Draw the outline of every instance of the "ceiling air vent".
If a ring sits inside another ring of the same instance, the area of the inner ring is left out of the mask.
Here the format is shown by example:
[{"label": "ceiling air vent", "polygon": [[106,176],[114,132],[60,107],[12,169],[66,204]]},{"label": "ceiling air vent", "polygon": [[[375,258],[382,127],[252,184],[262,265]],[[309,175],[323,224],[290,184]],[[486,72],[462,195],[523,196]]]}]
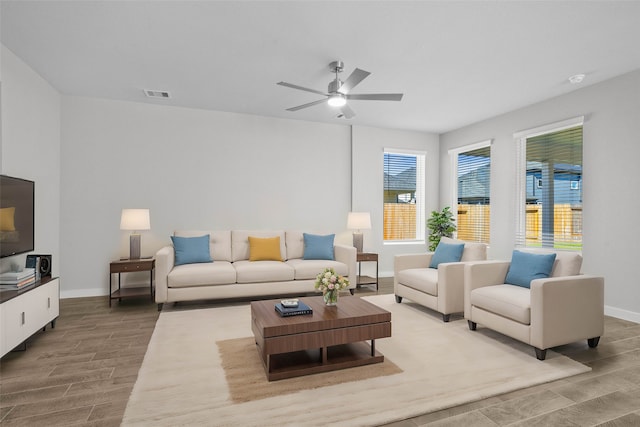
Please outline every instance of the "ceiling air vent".
[{"label": "ceiling air vent", "polygon": [[171,97],[169,92],[167,91],[150,90],[144,89],[144,92],[147,97],[154,98],[160,98],[167,99]]}]

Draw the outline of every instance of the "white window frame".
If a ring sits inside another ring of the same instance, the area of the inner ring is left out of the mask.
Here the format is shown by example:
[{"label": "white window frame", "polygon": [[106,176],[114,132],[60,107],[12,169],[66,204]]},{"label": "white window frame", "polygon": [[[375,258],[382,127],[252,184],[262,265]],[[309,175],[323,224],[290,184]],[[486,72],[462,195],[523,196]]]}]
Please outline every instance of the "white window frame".
[{"label": "white window frame", "polygon": [[557,132],[579,126],[584,126],[584,116],[579,116],[573,118],[521,131],[514,133],[513,137],[517,145],[516,150],[516,192],[514,212],[516,213],[515,230],[516,230],[515,241],[515,247],[526,247],[526,143],[527,139],[545,134]]},{"label": "white window frame", "polygon": [[[384,240],[384,233],[383,236],[383,245],[416,244],[425,244],[426,240],[426,184],[425,180],[426,172],[426,162],[427,152],[423,151],[406,149],[392,148],[383,148],[383,174],[384,172],[384,154],[409,155],[416,156],[416,239],[392,240]],[[384,193],[384,184],[383,191]]]}]

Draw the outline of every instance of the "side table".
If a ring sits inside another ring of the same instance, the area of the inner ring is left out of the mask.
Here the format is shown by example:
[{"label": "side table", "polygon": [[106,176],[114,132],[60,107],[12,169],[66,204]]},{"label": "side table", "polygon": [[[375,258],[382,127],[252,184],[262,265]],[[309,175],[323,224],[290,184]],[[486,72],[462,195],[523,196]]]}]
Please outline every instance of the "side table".
[{"label": "side table", "polygon": [[[109,307],[113,299],[118,299],[119,301],[123,298],[146,296],[150,296],[152,303],[154,300],[154,291],[153,287],[155,264],[155,258],[143,258],[139,259],[123,259],[110,262],[109,284],[110,288],[109,297]],[[149,280],[149,287],[121,287],[121,273],[140,272],[141,271],[149,271],[150,275]],[[118,288],[113,291],[111,281],[112,275],[118,273]]]},{"label": "side table", "polygon": [[[378,253],[370,253],[358,252],[356,259],[358,266],[357,287],[364,285],[375,284],[376,290],[377,292],[378,288]],[[370,276],[361,276],[361,262],[376,262],[376,274],[375,278]]]}]

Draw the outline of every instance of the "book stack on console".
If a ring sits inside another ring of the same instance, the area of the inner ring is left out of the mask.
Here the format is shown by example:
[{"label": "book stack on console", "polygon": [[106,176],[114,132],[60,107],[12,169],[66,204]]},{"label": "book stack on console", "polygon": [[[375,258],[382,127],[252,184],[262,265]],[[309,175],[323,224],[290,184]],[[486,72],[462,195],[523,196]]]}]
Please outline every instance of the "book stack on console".
[{"label": "book stack on console", "polygon": [[307,305],[301,301],[297,300],[284,300],[279,303],[275,303],[275,309],[278,314],[283,317],[295,316],[300,315],[306,315],[313,314],[313,310]]},{"label": "book stack on console", "polygon": [[34,268],[26,268],[19,272],[7,272],[0,274],[0,286],[5,289],[21,289],[33,285],[36,281],[36,276]]}]

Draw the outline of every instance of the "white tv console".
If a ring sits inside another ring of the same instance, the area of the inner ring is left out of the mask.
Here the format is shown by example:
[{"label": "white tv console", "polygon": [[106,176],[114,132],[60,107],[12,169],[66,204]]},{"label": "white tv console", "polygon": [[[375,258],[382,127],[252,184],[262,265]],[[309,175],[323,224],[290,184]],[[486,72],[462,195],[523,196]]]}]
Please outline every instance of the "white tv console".
[{"label": "white tv console", "polygon": [[46,277],[26,289],[22,290],[0,290],[0,358],[25,341],[39,329],[45,330],[47,323],[51,323],[51,328],[55,327],[55,322],[59,314],[59,279]]}]

